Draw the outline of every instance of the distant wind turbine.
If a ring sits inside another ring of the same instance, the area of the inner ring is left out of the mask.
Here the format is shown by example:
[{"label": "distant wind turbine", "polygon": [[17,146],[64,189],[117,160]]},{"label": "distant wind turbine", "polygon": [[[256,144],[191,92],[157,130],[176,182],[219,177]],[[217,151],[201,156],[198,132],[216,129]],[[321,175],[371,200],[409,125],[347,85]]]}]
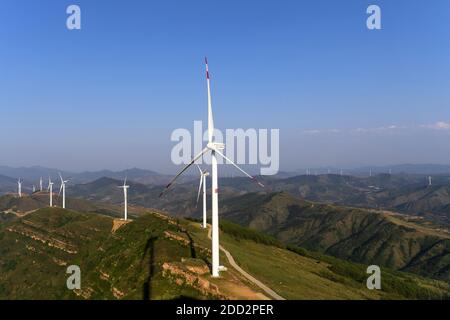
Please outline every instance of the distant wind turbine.
[{"label": "distant wind turbine", "polygon": [[121,186],[118,186],[118,187],[123,189],[124,195],[124,220],[127,221],[127,192],[129,187],[130,186],[126,185],[127,177],[125,177],[124,182],[125,183]]},{"label": "distant wind turbine", "polygon": [[225,144],[216,142],[213,135],[214,131],[214,124],[211,99],[210,80],[207,60],[205,57],[207,86],[208,106],[208,142],[206,147],[197,155],[172,179],[161,193],[160,197],[166,192],[179,176],[183,173],[193,164],[205,154],[209,152],[211,153],[211,157],[212,199],[212,227],[211,225],[212,233],[212,277],[219,277],[219,271],[226,269],[224,267],[219,265],[219,227],[218,204],[218,195],[219,191],[218,184],[218,169],[217,154],[221,157],[259,185],[263,187],[265,186],[256,180],[256,178],[247,173],[231,160],[224,155],[221,151],[225,148]]},{"label": "distant wind turbine", "polygon": [[50,175],[49,177],[48,187],[49,195],[49,206],[52,207],[53,205],[53,184],[54,184],[51,180]]},{"label": "distant wind turbine", "polygon": [[204,172],[197,164],[197,166],[200,172],[200,179],[198,191],[197,202],[197,206],[199,200],[201,191],[203,186],[203,222],[202,226],[205,230],[207,227],[207,215],[206,196],[206,178],[209,174],[210,173],[205,170]]},{"label": "distant wind turbine", "polygon": [[40,190],[41,193],[43,190],[43,180],[41,176],[40,178],[39,184]]},{"label": "distant wind turbine", "polygon": [[60,181],[61,179],[61,184],[58,196],[59,197],[62,191],[62,207],[64,210],[66,206],[65,204],[66,198],[65,200],[65,195],[66,183],[70,180],[63,180],[61,173],[59,173]]},{"label": "distant wind turbine", "polygon": [[21,197],[22,197],[22,186],[23,180],[22,182],[21,178],[19,178],[17,184],[18,182],[18,196]]},{"label": "distant wind turbine", "polygon": [[31,192],[35,193],[36,189],[34,184],[32,187],[32,188],[33,191]]},{"label": "distant wind turbine", "polygon": [[432,178],[430,175],[428,178],[428,185],[431,186],[432,186]]}]

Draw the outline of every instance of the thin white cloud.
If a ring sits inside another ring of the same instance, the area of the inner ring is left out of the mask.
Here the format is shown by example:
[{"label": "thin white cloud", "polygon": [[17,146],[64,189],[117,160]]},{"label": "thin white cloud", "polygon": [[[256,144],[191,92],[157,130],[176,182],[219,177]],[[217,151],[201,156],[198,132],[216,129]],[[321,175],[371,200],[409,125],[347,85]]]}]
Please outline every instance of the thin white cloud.
[{"label": "thin white cloud", "polygon": [[312,129],[310,130],[304,130],[303,133],[308,134],[314,134],[331,133],[339,133],[343,130],[337,129]]},{"label": "thin white cloud", "polygon": [[424,128],[436,130],[450,130],[450,123],[448,123],[443,121],[439,121],[433,124],[423,125],[419,126],[422,128]]},{"label": "thin white cloud", "polygon": [[352,129],[312,129],[303,131],[303,133],[308,134],[316,134],[339,133],[362,133],[360,134],[369,133],[387,133],[396,132],[402,130],[411,130],[419,128],[423,129],[436,130],[446,130],[450,131],[450,123],[443,121],[439,121],[432,124],[426,124],[409,126],[393,124],[385,126],[377,127],[370,127],[368,128],[360,127]]}]

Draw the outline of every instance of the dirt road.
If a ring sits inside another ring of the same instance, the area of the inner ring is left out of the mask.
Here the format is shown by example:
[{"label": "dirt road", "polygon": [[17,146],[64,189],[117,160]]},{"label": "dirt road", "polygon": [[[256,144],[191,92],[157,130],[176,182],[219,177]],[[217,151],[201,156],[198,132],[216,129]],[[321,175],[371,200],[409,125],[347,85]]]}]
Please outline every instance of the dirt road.
[{"label": "dirt road", "polygon": [[[224,252],[231,266],[240,273],[248,280],[260,288],[265,292],[271,297],[276,300],[285,300],[285,299],[260,281],[248,273],[239,266],[235,261],[233,257],[228,250],[227,251],[224,247],[220,246],[220,250]],[[208,225],[209,228],[208,233],[208,238],[211,239],[211,227],[212,226]]]}]

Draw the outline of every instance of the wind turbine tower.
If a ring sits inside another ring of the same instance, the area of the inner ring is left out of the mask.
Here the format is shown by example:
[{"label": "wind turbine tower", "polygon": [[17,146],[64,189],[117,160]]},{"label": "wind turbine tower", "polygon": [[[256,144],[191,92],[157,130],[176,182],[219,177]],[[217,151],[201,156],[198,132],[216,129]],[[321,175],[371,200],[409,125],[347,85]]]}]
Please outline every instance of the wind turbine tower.
[{"label": "wind turbine tower", "polygon": [[122,186],[118,186],[118,187],[123,189],[124,195],[124,220],[127,221],[127,192],[129,187],[126,183],[127,178],[124,179],[124,184]]},{"label": "wind turbine tower", "polygon": [[430,175],[428,178],[428,185],[431,186],[432,186],[432,178]]},{"label": "wind turbine tower", "polygon": [[20,177],[18,180],[18,196],[21,197],[22,197],[22,182],[23,182]]},{"label": "wind turbine tower", "polygon": [[53,184],[54,184],[51,180],[50,175],[49,177],[48,189],[49,193],[49,206],[52,207],[53,205]]},{"label": "wind turbine tower", "polygon": [[231,160],[222,153],[225,147],[223,143],[216,142],[214,138],[214,124],[212,108],[211,95],[210,79],[207,60],[205,57],[207,87],[208,109],[208,142],[206,147],[197,155],[172,179],[161,193],[160,197],[164,194],[181,174],[183,173],[193,164],[205,154],[209,152],[211,153],[211,176],[212,186],[211,195],[212,204],[211,208],[212,214],[212,222],[211,226],[212,238],[212,277],[219,277],[219,272],[225,270],[225,267],[219,265],[219,227],[218,204],[218,196],[219,192],[218,183],[218,165],[217,156],[219,156],[231,164],[241,172],[261,186],[264,187],[264,185],[256,180],[256,178],[247,173]]},{"label": "wind turbine tower", "polygon": [[40,178],[39,184],[40,190],[41,193],[43,190],[43,181],[41,176]]},{"label": "wind turbine tower", "polygon": [[[202,226],[205,230],[207,227],[207,215],[206,196],[206,178],[209,174],[210,173],[205,170],[204,172],[197,164],[197,166],[200,172],[200,179],[198,191],[197,201],[197,205],[199,204],[198,203],[201,191],[204,192],[203,193],[203,222]],[[202,191],[202,187],[203,187],[203,191]]]},{"label": "wind turbine tower", "polygon": [[61,182],[60,190],[58,196],[59,197],[62,191],[62,208],[64,209],[66,208],[66,204],[65,201],[66,201],[65,197],[66,183],[70,180],[64,180],[60,172],[59,175]]}]

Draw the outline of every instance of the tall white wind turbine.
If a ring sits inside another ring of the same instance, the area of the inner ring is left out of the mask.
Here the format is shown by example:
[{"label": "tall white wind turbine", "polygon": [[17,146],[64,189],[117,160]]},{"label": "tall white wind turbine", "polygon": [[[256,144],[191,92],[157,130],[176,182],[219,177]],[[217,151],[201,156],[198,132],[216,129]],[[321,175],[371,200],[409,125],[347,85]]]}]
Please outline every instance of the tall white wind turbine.
[{"label": "tall white wind turbine", "polygon": [[186,165],[169,183],[161,193],[160,197],[167,191],[177,178],[189,168],[193,164],[205,154],[209,152],[211,153],[211,168],[212,190],[211,194],[212,204],[211,208],[212,212],[212,277],[219,277],[219,271],[224,270],[224,268],[219,265],[219,227],[218,204],[218,195],[219,191],[218,184],[217,156],[219,156],[235,167],[241,172],[264,188],[262,183],[258,182],[255,178],[242,169],[230,159],[225,156],[222,151],[226,146],[222,143],[215,142],[214,135],[214,124],[211,99],[210,80],[207,60],[205,57],[207,86],[208,108],[208,141],[207,146]]},{"label": "tall white wind turbine", "polygon": [[64,180],[61,174],[62,173],[59,173],[60,181],[61,179],[61,184],[58,196],[59,197],[62,191],[62,207],[64,210],[66,206],[65,203],[65,197],[66,183],[70,180]]},{"label": "tall white wind turbine", "polygon": [[41,193],[43,190],[43,180],[41,176],[40,178],[39,184],[40,190]]},{"label": "tall white wind turbine", "polygon": [[51,180],[50,176],[49,175],[48,189],[47,189],[49,192],[49,206],[52,207],[53,205],[53,184],[54,184]]},{"label": "tall white wind turbine", "polygon": [[17,184],[18,182],[18,196],[21,197],[22,197],[22,184],[23,180],[22,182],[21,178],[19,178]]},{"label": "tall white wind turbine", "polygon": [[[197,205],[199,204],[198,203],[201,191],[204,192],[203,193],[203,222],[202,226],[205,230],[207,227],[207,219],[206,192],[206,178],[209,174],[210,173],[205,170],[204,172],[197,164],[197,166],[200,172],[200,179],[198,191],[197,201]],[[203,187],[203,191],[202,191],[202,187]]]},{"label": "tall white wind turbine", "polygon": [[129,187],[126,183],[127,178],[124,179],[124,184],[122,186],[118,186],[118,187],[123,189],[124,195],[124,220],[127,221],[127,192]]}]

